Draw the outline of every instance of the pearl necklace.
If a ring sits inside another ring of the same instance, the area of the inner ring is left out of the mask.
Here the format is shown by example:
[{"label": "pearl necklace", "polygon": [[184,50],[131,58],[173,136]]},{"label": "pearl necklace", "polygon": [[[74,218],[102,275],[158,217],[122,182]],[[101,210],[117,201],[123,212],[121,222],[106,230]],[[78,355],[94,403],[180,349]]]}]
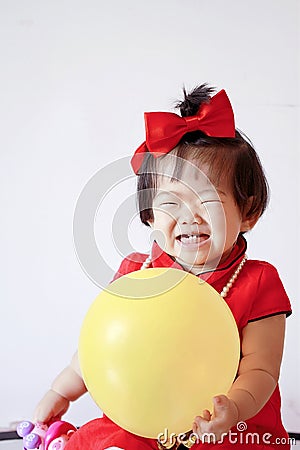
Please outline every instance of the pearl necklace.
[{"label": "pearl necklace", "polygon": [[[237,268],[227,283],[223,288],[220,294],[222,298],[226,297],[233,284],[236,280],[242,269],[247,260],[247,255],[245,255],[241,261]],[[148,268],[151,264],[151,255],[149,255],[142,265],[140,270],[144,270]]]}]

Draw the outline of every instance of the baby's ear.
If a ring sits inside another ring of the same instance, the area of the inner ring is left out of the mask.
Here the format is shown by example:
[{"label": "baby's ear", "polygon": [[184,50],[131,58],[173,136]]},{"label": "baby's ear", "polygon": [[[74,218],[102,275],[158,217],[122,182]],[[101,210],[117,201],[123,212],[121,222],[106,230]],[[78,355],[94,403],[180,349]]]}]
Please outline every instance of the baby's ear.
[{"label": "baby's ear", "polygon": [[254,227],[258,220],[260,216],[259,212],[249,216],[249,212],[251,208],[253,201],[254,197],[252,195],[250,198],[249,196],[247,203],[247,207],[244,209],[242,222],[240,232],[245,232],[249,231]]},{"label": "baby's ear", "polygon": [[253,217],[243,220],[243,223],[242,221],[240,232],[245,232],[249,231],[254,227],[257,222],[259,218],[259,216],[253,216]]}]

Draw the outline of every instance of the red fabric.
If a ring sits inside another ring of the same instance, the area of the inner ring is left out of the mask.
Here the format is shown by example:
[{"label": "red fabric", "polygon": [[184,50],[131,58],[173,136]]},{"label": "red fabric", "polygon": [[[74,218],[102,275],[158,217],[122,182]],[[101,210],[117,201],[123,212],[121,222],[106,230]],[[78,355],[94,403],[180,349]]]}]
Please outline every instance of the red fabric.
[{"label": "red fabric", "polygon": [[157,449],[157,445],[155,440],[142,438],[126,431],[115,424],[105,416],[103,418],[95,419],[82,426],[77,432],[73,434],[71,438],[66,445],[65,450],[105,450],[113,446],[126,450],[142,450]]},{"label": "red fabric", "polygon": [[[235,318],[240,334],[243,328],[249,321],[258,320],[267,316],[283,313],[291,314],[291,306],[289,300],[275,268],[269,263],[253,260],[248,260],[226,298],[227,303]],[[78,431],[74,435],[67,445],[66,450],[104,450],[112,446],[116,446],[126,450],[138,450],[157,449],[156,441],[139,437],[125,431],[104,416],[103,418],[94,420],[85,425]],[[261,449],[265,448],[290,449],[289,444],[271,445],[277,439],[287,439],[287,434],[282,424],[280,411],[281,403],[278,385],[270,399],[257,415],[246,422],[247,428],[243,435],[233,428],[232,432],[237,432],[237,442],[233,444],[226,437],[223,443],[216,446],[212,444],[195,444],[191,449],[196,450],[210,447],[236,450],[248,447],[245,443],[240,442],[247,432],[257,433],[261,436],[266,433],[273,435],[269,439],[270,443],[263,445],[260,437],[260,445],[250,444],[249,448]],[[228,261],[212,272],[199,275],[220,292],[244,256],[246,248],[246,241],[241,236]],[[135,253],[124,259],[114,279],[133,271],[140,269],[147,256]],[[165,253],[154,243],[152,251],[152,267],[172,267],[181,269],[181,266]]]},{"label": "red fabric", "polygon": [[231,138],[235,138],[235,127],[233,111],[229,100],[225,91],[223,89],[211,98],[209,102],[201,105],[198,112],[195,116],[183,117],[173,113],[165,112],[152,112],[144,114],[146,133],[146,141],[136,150],[131,162],[134,172],[138,173],[146,152],[150,152],[156,157],[166,154],[172,150],[186,133],[200,130],[208,136]]}]

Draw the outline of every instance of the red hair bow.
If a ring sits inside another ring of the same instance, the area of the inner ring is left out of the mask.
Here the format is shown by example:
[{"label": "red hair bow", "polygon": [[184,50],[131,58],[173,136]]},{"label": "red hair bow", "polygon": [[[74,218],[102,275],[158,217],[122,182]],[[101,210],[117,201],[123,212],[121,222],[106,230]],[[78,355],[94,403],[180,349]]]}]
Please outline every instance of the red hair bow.
[{"label": "red hair bow", "polygon": [[191,132],[200,130],[208,136],[224,138],[235,138],[235,127],[233,110],[225,90],[222,90],[210,99],[209,103],[205,103],[201,105],[198,112],[195,116],[181,117],[175,113],[161,112],[156,112],[144,113],[146,133],[146,141],[141,144],[135,152],[131,160],[132,167],[135,173],[139,172],[145,153],[150,152],[156,157],[169,153],[178,143],[185,134]]}]

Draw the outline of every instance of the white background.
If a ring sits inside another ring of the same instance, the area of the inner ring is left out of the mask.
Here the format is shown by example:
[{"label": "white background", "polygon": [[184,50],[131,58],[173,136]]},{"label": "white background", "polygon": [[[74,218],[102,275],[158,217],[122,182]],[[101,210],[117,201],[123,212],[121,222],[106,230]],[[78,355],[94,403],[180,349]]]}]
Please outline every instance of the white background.
[{"label": "white background", "polygon": [[[0,90],[0,188],[1,210],[0,235],[1,242],[0,325],[0,427],[8,427],[11,422],[31,417],[35,405],[49,386],[54,377],[67,363],[76,347],[81,323],[88,307],[100,290],[81,269],[74,250],[72,230],[73,214],[79,194],[93,174],[113,160],[130,155],[144,139],[143,111],[171,110],[184,84],[189,88],[206,81],[220,89],[225,87],[234,107],[237,126],[251,137],[265,167],[271,187],[272,199],[267,213],[249,237],[249,257],[267,260],[277,267],[293,305],[294,315],[289,319],[281,382],[284,421],[289,431],[300,431],[300,401],[299,236],[299,0],[155,0],[149,1],[51,0],[0,0]],[[118,268],[122,252],[114,248],[110,231],[114,208],[134,190],[134,178],[114,189],[98,214],[96,224],[99,247],[113,268]],[[65,418],[78,425],[100,414],[97,408],[86,395],[73,405]],[[132,248],[145,251],[148,237],[136,220],[129,231]]]}]

